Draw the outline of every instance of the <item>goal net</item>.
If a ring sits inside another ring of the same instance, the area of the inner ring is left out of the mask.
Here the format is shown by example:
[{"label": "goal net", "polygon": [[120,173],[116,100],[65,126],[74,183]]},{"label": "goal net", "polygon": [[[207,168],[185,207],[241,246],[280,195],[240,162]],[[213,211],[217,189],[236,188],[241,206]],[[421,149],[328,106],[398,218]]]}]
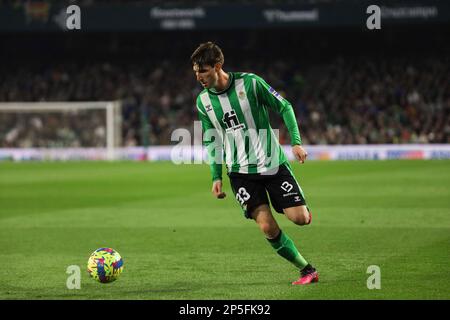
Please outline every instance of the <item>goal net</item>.
[{"label": "goal net", "polygon": [[121,101],[101,101],[99,102],[26,102],[0,103],[0,148],[7,149],[22,149],[57,150],[61,151],[69,150],[96,149],[103,153],[106,159],[111,160],[116,159],[116,148],[121,146]]}]

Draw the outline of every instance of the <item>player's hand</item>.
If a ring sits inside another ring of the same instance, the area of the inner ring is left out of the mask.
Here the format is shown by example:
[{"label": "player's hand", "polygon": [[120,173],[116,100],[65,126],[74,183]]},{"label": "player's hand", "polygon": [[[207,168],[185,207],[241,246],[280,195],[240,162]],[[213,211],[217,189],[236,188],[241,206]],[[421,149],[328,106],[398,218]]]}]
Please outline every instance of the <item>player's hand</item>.
[{"label": "player's hand", "polygon": [[294,145],[292,148],[292,152],[297,160],[301,163],[304,163],[306,160],[308,154],[307,152],[302,146],[298,145]]},{"label": "player's hand", "polygon": [[213,194],[216,198],[221,199],[225,198],[226,196],[225,192],[222,191],[222,180],[217,180],[213,182],[212,191]]}]

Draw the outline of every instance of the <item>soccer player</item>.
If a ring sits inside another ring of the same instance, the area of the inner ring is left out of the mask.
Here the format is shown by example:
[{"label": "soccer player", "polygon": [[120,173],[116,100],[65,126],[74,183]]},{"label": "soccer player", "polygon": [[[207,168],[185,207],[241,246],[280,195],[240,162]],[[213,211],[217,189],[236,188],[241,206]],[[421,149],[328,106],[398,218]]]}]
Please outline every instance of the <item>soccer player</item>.
[{"label": "soccer player", "polygon": [[293,155],[303,164],[308,154],[303,148],[297,123],[292,106],[260,77],[252,73],[226,72],[222,69],[224,62],[224,57],[220,48],[211,41],[200,45],[192,54],[191,60],[196,77],[204,89],[198,96],[196,103],[199,118],[202,124],[203,140],[207,147],[212,177],[212,194],[218,198],[223,198],[227,195],[222,191],[222,162],[225,161],[231,186],[237,200],[241,206],[246,218],[255,220],[260,229],[276,252],[295,266],[300,272],[300,278],[291,284],[301,285],[319,281],[319,276],[315,268],[305,260],[287,234],[281,230],[273,216],[269,204],[268,194],[273,208],[279,213],[283,214],[294,223],[301,226],[310,224],[312,217],[301,188],[294,176],[290,165],[270,125],[268,114],[268,107],[281,115],[290,135]]}]

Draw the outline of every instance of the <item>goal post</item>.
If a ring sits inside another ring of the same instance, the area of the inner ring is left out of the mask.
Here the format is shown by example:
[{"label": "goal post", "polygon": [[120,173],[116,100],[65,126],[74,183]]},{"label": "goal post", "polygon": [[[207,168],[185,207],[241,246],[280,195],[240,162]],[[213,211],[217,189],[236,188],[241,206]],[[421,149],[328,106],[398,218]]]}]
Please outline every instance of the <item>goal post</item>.
[{"label": "goal post", "polygon": [[[99,101],[91,102],[12,102],[0,103],[0,139],[5,140],[14,140],[10,137],[20,136],[21,131],[30,131],[30,121],[38,127],[35,131],[39,132],[46,131],[45,137],[53,136],[47,141],[36,138],[36,132],[26,133],[32,137],[27,140],[28,147],[35,148],[75,147],[82,148],[98,147],[106,149],[106,159],[111,160],[116,159],[116,149],[122,145],[122,117],[120,101]],[[69,132],[76,142],[69,146],[65,141],[57,142],[57,132],[49,132],[52,130],[59,132],[65,130]],[[2,145],[13,144],[9,147],[20,148],[16,141],[2,141]],[[94,132],[82,132],[90,129]],[[77,136],[83,136],[83,138],[77,140]],[[89,135],[93,138],[89,142]],[[51,129],[49,124],[50,120],[52,124]]]}]

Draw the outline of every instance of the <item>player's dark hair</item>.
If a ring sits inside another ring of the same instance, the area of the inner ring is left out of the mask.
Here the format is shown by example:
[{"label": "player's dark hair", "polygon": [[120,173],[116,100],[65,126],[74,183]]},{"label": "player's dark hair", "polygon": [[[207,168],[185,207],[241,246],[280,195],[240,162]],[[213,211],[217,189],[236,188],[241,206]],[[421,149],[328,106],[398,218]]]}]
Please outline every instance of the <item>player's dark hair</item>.
[{"label": "player's dark hair", "polygon": [[224,64],[224,56],[219,46],[212,42],[207,42],[199,45],[199,47],[195,50],[191,56],[191,61],[193,65],[197,64],[200,66],[208,65],[212,67],[217,63]]}]

